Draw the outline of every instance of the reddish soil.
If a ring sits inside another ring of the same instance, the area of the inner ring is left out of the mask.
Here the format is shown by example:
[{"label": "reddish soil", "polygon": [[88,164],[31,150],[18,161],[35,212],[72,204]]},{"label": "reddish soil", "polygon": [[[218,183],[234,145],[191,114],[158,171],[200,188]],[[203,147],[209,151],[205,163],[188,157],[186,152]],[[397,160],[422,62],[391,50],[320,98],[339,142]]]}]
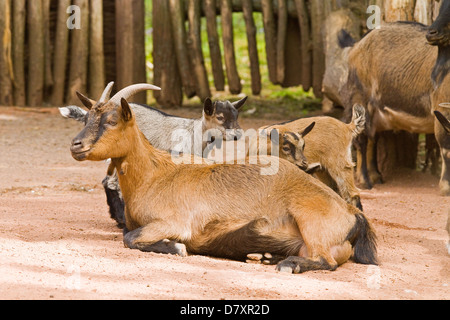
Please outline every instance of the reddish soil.
[{"label": "reddish soil", "polygon": [[[385,185],[377,185],[375,189],[361,192],[366,215],[371,219],[378,235],[379,267],[361,265],[349,262],[332,272],[321,271],[295,275],[276,272],[274,266],[256,265],[201,256],[181,257],[141,252],[124,248],[121,232],[109,217],[101,181],[106,171],[106,163],[77,162],[70,156],[69,143],[81,128],[81,124],[60,118],[57,109],[34,109],[0,108],[0,299],[446,299],[450,299],[450,257],[445,246],[448,238],[445,228],[450,205],[450,199],[439,195],[437,177],[408,170],[387,178]],[[242,119],[243,128],[256,128],[271,121]],[[197,112],[188,111],[193,118]],[[181,110],[168,110],[174,114]]]}]

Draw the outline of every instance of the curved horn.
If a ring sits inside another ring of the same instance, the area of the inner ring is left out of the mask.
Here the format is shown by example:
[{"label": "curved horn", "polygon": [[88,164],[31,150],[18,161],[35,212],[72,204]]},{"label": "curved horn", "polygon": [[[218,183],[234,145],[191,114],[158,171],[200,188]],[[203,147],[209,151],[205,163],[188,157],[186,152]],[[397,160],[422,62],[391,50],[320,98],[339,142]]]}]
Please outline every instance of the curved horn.
[{"label": "curved horn", "polygon": [[118,92],[113,98],[111,98],[110,102],[112,102],[116,105],[120,105],[121,103],[121,99],[123,98],[127,100],[128,99],[134,95],[140,92],[148,90],[153,90],[158,91],[162,89],[158,87],[150,84],[136,84],[127,87]]},{"label": "curved horn", "polygon": [[446,108],[450,108],[450,103],[442,103],[438,105],[441,107]]},{"label": "curved horn", "polygon": [[114,82],[110,82],[105,89],[99,101],[98,102],[99,104],[104,103],[108,102],[107,101],[110,97],[114,84]]}]

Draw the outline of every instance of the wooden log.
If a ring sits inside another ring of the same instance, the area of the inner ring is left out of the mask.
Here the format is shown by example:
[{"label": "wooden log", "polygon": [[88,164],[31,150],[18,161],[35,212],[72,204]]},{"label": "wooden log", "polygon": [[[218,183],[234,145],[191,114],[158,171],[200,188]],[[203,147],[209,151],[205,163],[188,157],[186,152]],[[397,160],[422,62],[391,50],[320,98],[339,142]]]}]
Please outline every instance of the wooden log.
[{"label": "wooden log", "polygon": [[170,7],[173,37],[178,64],[178,66],[185,94],[189,98],[195,96],[196,92],[196,82],[192,75],[192,69],[188,50],[186,40],[184,9],[183,0],[169,0]]},{"label": "wooden log", "polygon": [[97,99],[101,96],[106,84],[105,76],[103,34],[103,1],[94,1],[96,0],[90,2],[90,26],[89,49],[90,47],[89,56],[89,94],[92,99]]},{"label": "wooden log", "polygon": [[276,24],[274,16],[273,1],[271,0],[261,0],[261,4],[263,16],[263,20],[265,36],[265,44],[267,60],[269,79],[272,83],[277,84],[277,61],[276,54],[277,56],[276,45]]},{"label": "wooden log", "polygon": [[426,0],[416,0],[416,3],[414,11],[414,21],[422,23],[426,25],[431,25],[432,23],[432,1]]},{"label": "wooden log", "polygon": [[205,101],[206,99],[211,97],[211,92],[209,88],[209,83],[203,56],[201,38],[201,29],[200,10],[201,8],[199,0],[189,0],[188,5],[189,36],[189,41],[191,44],[191,53],[194,72],[196,76],[197,88],[197,94],[201,100],[201,101]]},{"label": "wooden log", "polygon": [[11,54],[11,5],[10,0],[1,0],[0,3],[0,69],[0,105],[13,105],[13,87],[12,82],[13,74],[13,70]]},{"label": "wooden log", "polygon": [[26,16],[26,0],[16,0],[12,2],[12,15],[13,19],[12,38],[12,52],[14,72],[14,104],[17,106],[26,106],[25,74],[25,56],[24,56]]},{"label": "wooden log", "polygon": [[27,104],[30,106],[41,106],[43,101],[44,77],[45,68],[44,41],[43,21],[42,2],[41,0],[37,0],[33,1],[28,1],[28,37],[29,51],[28,74],[28,81]]},{"label": "wooden log", "polygon": [[43,21],[44,43],[45,67],[44,71],[45,75],[44,82],[44,90],[52,87],[54,83],[52,69],[52,48],[50,36],[50,4],[51,0],[42,0],[43,12]]},{"label": "wooden log", "polygon": [[64,100],[66,77],[67,55],[69,42],[69,30],[67,27],[67,8],[70,6],[71,0],[60,0],[58,3],[56,27],[55,43],[54,44],[55,48],[53,66],[53,78],[58,80],[54,84],[50,100],[53,105],[60,106],[64,103]]},{"label": "wooden log", "polygon": [[414,14],[414,10],[415,0],[385,0],[385,18],[386,22],[405,21],[409,21],[413,20]]},{"label": "wooden log", "polygon": [[177,59],[172,35],[171,15],[168,0],[153,0],[153,47],[158,49],[153,52],[154,66],[154,84],[162,88],[162,90],[153,92],[155,98],[158,104],[166,107],[181,106],[183,97],[181,79],[177,63]]},{"label": "wooden log", "polygon": [[302,86],[305,91],[309,91],[312,85],[312,56],[311,45],[312,47],[310,32],[310,24],[308,10],[306,6],[305,0],[295,0],[300,30],[301,42],[301,53],[302,57],[301,62]]},{"label": "wooden log", "polygon": [[225,78],[223,69],[222,58],[219,41],[219,37],[217,29],[216,14],[216,0],[205,0],[204,8],[205,12],[207,27],[208,41],[210,52],[212,70],[214,81],[215,87],[217,91],[224,91],[225,87]]},{"label": "wooden log", "polygon": [[237,69],[235,55],[234,41],[233,30],[233,22],[232,13],[231,0],[221,0],[221,8],[222,30],[223,45],[224,49],[225,63],[227,72],[228,84],[230,93],[234,94],[238,94],[242,91],[242,86],[239,75]]},{"label": "wooden log", "polygon": [[243,8],[243,12],[246,25],[246,29],[248,42],[248,48],[250,64],[251,76],[251,83],[252,91],[253,95],[259,95],[261,91],[261,77],[256,36],[256,28],[253,16],[252,1],[250,0],[243,0],[242,4]]},{"label": "wooden log", "polygon": [[288,17],[287,22],[287,30],[284,53],[285,68],[284,75],[284,80],[280,84],[283,88],[300,86],[302,83],[302,66],[300,62],[302,58],[301,51],[301,40],[300,31],[298,25],[298,20],[292,17]]},{"label": "wooden log", "polygon": [[284,83],[285,73],[285,52],[287,29],[287,13],[286,0],[278,0],[278,19],[277,42],[277,83]]},{"label": "wooden log", "polygon": [[[145,0],[133,0],[132,5],[133,19],[132,17],[133,25],[133,77],[132,84],[139,83],[147,83],[146,63],[145,40]],[[145,104],[147,101],[147,94],[151,93],[147,91],[136,94],[131,101],[137,103],[141,103]]]},{"label": "wooden log", "polygon": [[312,72],[313,80],[312,85],[315,96],[319,98],[323,97],[322,92],[322,84],[323,76],[325,69],[325,60],[323,43],[322,32],[322,25],[324,20],[323,9],[323,0],[311,0],[311,22],[312,44],[312,53],[313,59]]},{"label": "wooden log", "polygon": [[66,102],[70,104],[80,103],[76,95],[76,90],[82,93],[86,93],[87,89],[87,80],[89,33],[89,4],[88,0],[73,0],[73,4],[79,7],[81,11],[80,17],[80,29],[76,29],[70,30],[71,36],[71,53],[70,57],[69,80],[68,88],[66,96]]}]

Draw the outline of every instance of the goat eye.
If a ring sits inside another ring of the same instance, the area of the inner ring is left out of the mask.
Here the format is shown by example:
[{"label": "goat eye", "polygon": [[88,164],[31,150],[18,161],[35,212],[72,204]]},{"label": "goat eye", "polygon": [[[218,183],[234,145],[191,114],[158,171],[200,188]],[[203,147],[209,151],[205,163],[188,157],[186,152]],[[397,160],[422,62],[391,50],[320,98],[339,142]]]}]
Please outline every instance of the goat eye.
[{"label": "goat eye", "polygon": [[288,152],[290,151],[290,148],[289,147],[285,147],[284,146],[283,151]]},{"label": "goat eye", "polygon": [[107,123],[107,125],[112,126],[116,126],[117,125],[117,121],[113,120],[109,120]]},{"label": "goat eye", "polygon": [[216,120],[220,121],[224,121],[224,117],[220,116],[216,118],[218,119]]}]

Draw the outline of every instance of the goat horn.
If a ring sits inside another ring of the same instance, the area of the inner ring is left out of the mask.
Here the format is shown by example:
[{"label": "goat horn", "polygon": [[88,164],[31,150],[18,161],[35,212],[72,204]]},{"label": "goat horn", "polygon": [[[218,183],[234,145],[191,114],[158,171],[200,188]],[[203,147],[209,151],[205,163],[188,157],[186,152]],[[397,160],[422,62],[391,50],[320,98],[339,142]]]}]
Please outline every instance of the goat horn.
[{"label": "goat horn", "polygon": [[127,99],[138,93],[143,91],[150,90],[160,91],[162,89],[158,87],[150,84],[136,84],[127,87],[118,92],[110,101],[119,106],[122,98]]},{"label": "goat horn", "polygon": [[114,84],[114,82],[110,82],[105,89],[98,103],[106,103],[107,101],[110,97]]},{"label": "goat horn", "polygon": [[450,103],[442,103],[438,105],[441,107],[446,108],[450,108]]}]

